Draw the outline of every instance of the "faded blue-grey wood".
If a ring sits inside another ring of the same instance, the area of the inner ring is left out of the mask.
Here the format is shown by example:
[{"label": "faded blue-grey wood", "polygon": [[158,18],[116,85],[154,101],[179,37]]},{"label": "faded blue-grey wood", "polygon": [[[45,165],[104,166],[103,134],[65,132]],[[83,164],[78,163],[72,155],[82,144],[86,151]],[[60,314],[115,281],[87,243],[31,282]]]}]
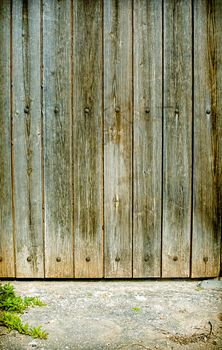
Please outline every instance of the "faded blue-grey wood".
[{"label": "faded blue-grey wood", "polygon": [[221,227],[222,213],[222,2],[219,0],[214,1],[200,0],[194,1],[194,165],[193,202],[193,230],[192,253],[192,277],[211,277],[218,276],[220,272]]},{"label": "faded blue-grey wood", "polygon": [[103,102],[102,83],[103,66],[102,57],[102,2],[97,0],[85,1],[79,0],[74,2],[74,47],[73,56],[74,74],[73,95],[74,99],[73,142],[74,172],[74,217],[75,239],[75,278],[90,278],[103,276],[103,165],[103,117],[102,106]]},{"label": "faded blue-grey wood", "polygon": [[14,262],[13,228],[12,211],[12,198],[11,175],[11,128],[10,105],[11,96],[10,95],[10,0],[5,1],[0,1],[0,277],[15,277]]},{"label": "faded blue-grey wood", "polygon": [[27,0],[25,1],[13,1],[12,14],[12,51],[13,55],[12,59],[13,105],[13,132],[14,166],[14,197],[15,219],[16,249],[16,277],[44,277],[43,260],[42,212],[41,151],[41,111],[40,92],[41,88],[40,75],[40,0]]},{"label": "faded blue-grey wood", "polygon": [[162,2],[158,0],[149,1],[143,0],[134,2],[134,108],[134,143],[133,154],[134,162],[133,183],[134,193],[133,197],[134,201],[133,206],[133,277],[159,277],[161,268],[160,264],[161,258],[161,199],[162,177]]},{"label": "faded blue-grey wood", "polygon": [[43,62],[44,66],[43,79],[43,100],[44,130],[44,173],[45,213],[44,217],[45,223],[45,271],[46,277],[52,277],[56,278],[63,277],[73,277],[73,236],[72,225],[73,221],[72,198],[72,121],[71,98],[71,0],[59,1],[45,0],[43,11]]},{"label": "faded blue-grey wood", "polygon": [[132,1],[129,0],[123,1],[108,0],[104,2],[104,125],[104,214],[105,236],[105,277],[132,277]]},{"label": "faded blue-grey wood", "polygon": [[191,214],[192,154],[192,5],[191,0],[185,1],[177,1],[164,0],[164,77],[164,98],[163,115],[164,119],[163,170],[163,216],[162,251],[162,273],[163,277],[188,277],[190,273],[190,256]]}]

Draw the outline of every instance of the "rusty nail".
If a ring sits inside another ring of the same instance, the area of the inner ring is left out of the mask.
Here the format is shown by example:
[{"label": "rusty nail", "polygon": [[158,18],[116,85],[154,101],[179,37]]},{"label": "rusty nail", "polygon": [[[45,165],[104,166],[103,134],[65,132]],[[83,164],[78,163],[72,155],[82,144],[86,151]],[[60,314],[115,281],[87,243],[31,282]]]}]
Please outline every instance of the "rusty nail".
[{"label": "rusty nail", "polygon": [[115,259],[116,262],[119,262],[120,260],[119,256],[118,258],[117,256]]},{"label": "rusty nail", "polygon": [[115,112],[118,113],[120,112],[120,109],[117,105],[115,108]]},{"label": "rusty nail", "polygon": [[30,256],[28,256],[27,259],[28,262],[31,262],[32,261],[32,257]]},{"label": "rusty nail", "polygon": [[24,108],[24,111],[27,115],[29,112],[29,106],[27,106]]},{"label": "rusty nail", "polygon": [[203,257],[204,264],[205,263],[209,262],[208,261],[208,257],[207,256]]},{"label": "rusty nail", "polygon": [[0,261],[1,263],[3,259],[0,255]]},{"label": "rusty nail", "polygon": [[61,257],[57,257],[56,260],[57,262],[61,262]]},{"label": "rusty nail", "polygon": [[178,259],[177,255],[176,257],[175,255],[173,258],[173,261],[177,261]]},{"label": "rusty nail", "polygon": [[147,106],[145,109],[145,113],[148,113],[146,114],[150,113],[150,110]]},{"label": "rusty nail", "polygon": [[211,112],[209,108],[206,109],[206,114],[208,114],[208,116]]},{"label": "rusty nail", "polygon": [[90,256],[86,257],[86,261],[89,262],[90,261],[90,257],[88,257]]},{"label": "rusty nail", "polygon": [[90,111],[88,107],[87,106],[84,110],[85,113],[89,113],[89,111]]}]

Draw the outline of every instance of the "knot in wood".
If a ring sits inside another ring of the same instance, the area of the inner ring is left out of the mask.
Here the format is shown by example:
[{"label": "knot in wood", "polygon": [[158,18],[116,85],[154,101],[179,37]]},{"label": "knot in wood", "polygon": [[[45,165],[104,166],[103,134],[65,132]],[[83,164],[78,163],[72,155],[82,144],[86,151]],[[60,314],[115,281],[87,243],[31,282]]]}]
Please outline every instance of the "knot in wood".
[{"label": "knot in wood", "polygon": [[144,261],[147,262],[149,261],[149,256],[147,254],[144,258]]},{"label": "knot in wood", "polygon": [[118,113],[120,112],[120,107],[118,106],[115,107],[115,112]]},{"label": "knot in wood", "polygon": [[0,255],[0,262],[4,261],[3,260],[3,259]]}]

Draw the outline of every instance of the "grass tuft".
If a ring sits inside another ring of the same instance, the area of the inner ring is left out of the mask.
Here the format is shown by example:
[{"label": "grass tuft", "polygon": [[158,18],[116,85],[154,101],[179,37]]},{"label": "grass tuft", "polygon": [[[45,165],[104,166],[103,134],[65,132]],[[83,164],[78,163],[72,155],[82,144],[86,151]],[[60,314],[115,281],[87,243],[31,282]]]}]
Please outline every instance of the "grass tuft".
[{"label": "grass tuft", "polygon": [[37,338],[46,339],[48,335],[42,328],[41,326],[36,327],[32,328],[27,324],[23,324],[21,319],[18,314],[23,314],[25,310],[29,307],[39,306],[41,307],[46,305],[37,297],[27,297],[21,298],[23,297],[15,295],[14,287],[9,283],[0,286],[0,325],[6,327],[10,330],[16,330],[20,333],[32,336],[33,338]]}]

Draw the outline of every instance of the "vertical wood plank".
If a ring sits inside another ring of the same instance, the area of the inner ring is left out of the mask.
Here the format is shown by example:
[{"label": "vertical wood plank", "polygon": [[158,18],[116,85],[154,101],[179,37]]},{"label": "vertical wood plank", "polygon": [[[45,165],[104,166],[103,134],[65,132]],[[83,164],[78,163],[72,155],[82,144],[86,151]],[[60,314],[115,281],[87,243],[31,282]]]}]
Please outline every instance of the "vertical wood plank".
[{"label": "vertical wood plank", "polygon": [[10,94],[10,0],[0,2],[0,87],[1,85],[0,94],[0,277],[15,277],[14,264],[13,228],[12,217],[12,199],[11,176],[11,128],[10,105]]},{"label": "vertical wood plank", "polygon": [[103,277],[103,239],[102,235],[103,213],[103,194],[102,190],[103,178],[103,136],[102,89],[102,3],[97,0],[88,1],[76,0],[74,3],[74,50],[73,54],[74,64],[74,121],[73,132],[74,172],[74,215],[75,249],[75,277],[80,278]]},{"label": "vertical wood plank", "polygon": [[191,1],[172,0],[166,0],[164,3],[164,147],[163,170],[163,214],[162,273],[163,277],[188,277],[190,269],[190,237],[191,215],[191,177],[192,155],[192,10]]},{"label": "vertical wood plank", "polygon": [[13,132],[14,154],[14,195],[16,238],[16,273],[17,277],[43,277],[43,249],[42,226],[41,163],[41,122],[40,81],[40,1],[32,0],[26,0],[22,1],[14,1],[12,10],[13,26]]},{"label": "vertical wood plank", "polygon": [[105,277],[132,277],[132,1],[108,0],[104,2],[104,125],[104,168],[104,210],[105,232]]},{"label": "vertical wood plank", "polygon": [[162,2],[158,0],[145,1],[145,0],[135,1],[134,8],[134,151],[134,172],[133,176],[134,182],[134,187],[133,240],[133,277],[160,277],[161,245],[161,199],[162,177]]},{"label": "vertical wood plank", "polygon": [[73,277],[73,249],[72,226],[72,123],[71,100],[71,5],[69,0],[59,1],[45,0],[43,11],[43,60],[44,68],[43,77],[44,131],[44,173],[45,195],[45,261],[46,277],[62,278],[69,277]]},{"label": "vertical wood plank", "polygon": [[196,0],[194,3],[194,169],[193,202],[193,231],[192,254],[192,277],[211,277],[218,276],[220,271],[220,254],[221,232],[222,208],[222,82],[222,2],[219,0],[212,1],[202,0],[204,1]]}]

